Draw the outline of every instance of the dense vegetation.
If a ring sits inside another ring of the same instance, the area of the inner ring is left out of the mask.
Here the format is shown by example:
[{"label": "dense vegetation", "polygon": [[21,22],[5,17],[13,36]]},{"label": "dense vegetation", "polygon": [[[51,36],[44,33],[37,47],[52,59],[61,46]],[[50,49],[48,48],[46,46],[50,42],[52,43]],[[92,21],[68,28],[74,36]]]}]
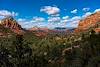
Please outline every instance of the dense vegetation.
[{"label": "dense vegetation", "polygon": [[30,33],[28,33],[24,35],[15,35],[8,37],[0,37],[0,67],[100,67],[100,35],[99,33],[95,33],[92,29],[91,31],[83,33],[77,34],[71,34],[66,36],[52,35],[48,35],[47,37],[41,38],[37,37]]}]

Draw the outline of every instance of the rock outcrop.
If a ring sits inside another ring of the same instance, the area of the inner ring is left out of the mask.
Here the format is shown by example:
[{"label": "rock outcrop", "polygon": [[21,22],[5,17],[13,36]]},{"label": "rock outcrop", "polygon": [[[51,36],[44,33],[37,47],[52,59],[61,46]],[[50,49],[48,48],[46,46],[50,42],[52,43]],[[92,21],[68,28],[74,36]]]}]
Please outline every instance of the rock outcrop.
[{"label": "rock outcrop", "polygon": [[80,21],[77,29],[75,29],[75,32],[80,32],[85,31],[92,27],[94,27],[94,29],[96,32],[100,32],[100,11],[98,12],[97,12],[91,15]]},{"label": "rock outcrop", "polygon": [[18,34],[22,33],[23,31],[23,27],[22,29],[21,25],[19,25],[16,21],[16,19],[15,21],[13,17],[7,17],[3,19],[2,18],[0,25],[4,26],[5,28],[9,28],[10,29],[14,32]]}]

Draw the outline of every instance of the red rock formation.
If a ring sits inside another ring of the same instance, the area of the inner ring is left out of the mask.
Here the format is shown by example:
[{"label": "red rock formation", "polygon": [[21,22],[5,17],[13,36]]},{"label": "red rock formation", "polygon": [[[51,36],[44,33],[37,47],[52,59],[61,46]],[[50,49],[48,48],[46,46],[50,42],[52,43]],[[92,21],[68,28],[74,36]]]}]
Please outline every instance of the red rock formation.
[{"label": "red rock formation", "polygon": [[47,28],[42,28],[34,27],[28,30],[31,31],[41,31],[48,32],[50,30]]},{"label": "red rock formation", "polygon": [[29,31],[33,31],[36,36],[41,37],[42,36],[43,37],[47,35],[49,31],[49,29],[47,28],[42,28],[34,27],[30,29],[29,30]]},{"label": "red rock formation", "polygon": [[17,20],[15,20],[11,17],[6,17],[8,18],[4,18],[1,22],[1,25],[5,27],[5,28],[9,28],[10,29],[14,32],[18,34],[22,33],[23,31],[21,25],[20,25],[15,21]]},{"label": "red rock formation", "polygon": [[30,28],[29,31],[35,31],[39,29],[36,27],[32,27],[34,28]]},{"label": "red rock formation", "polygon": [[95,28],[95,30],[94,28],[95,32],[99,33],[98,32],[100,33],[100,28]]},{"label": "red rock formation", "polygon": [[97,12],[91,15],[84,19],[80,21],[78,27],[75,31],[76,32],[80,32],[85,31],[91,27],[95,27],[93,26],[98,25],[96,24],[100,22],[100,11],[98,12]]}]

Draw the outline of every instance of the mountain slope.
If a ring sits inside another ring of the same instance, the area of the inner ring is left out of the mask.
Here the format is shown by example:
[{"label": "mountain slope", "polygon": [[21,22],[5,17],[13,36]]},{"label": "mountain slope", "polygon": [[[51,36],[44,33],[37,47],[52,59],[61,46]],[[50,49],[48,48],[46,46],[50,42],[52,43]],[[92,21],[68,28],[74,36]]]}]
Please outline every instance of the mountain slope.
[{"label": "mountain slope", "polygon": [[8,28],[12,30],[13,32],[18,34],[23,33],[23,29],[22,29],[21,25],[19,25],[16,21],[16,19],[15,21],[13,17],[7,17],[3,19],[2,18],[0,25],[5,26],[3,27]]},{"label": "mountain slope", "polygon": [[90,28],[95,28],[93,29],[97,32],[100,32],[100,11],[98,12],[97,12],[91,15],[80,21],[78,27],[75,31],[76,32],[82,32],[88,30]]}]

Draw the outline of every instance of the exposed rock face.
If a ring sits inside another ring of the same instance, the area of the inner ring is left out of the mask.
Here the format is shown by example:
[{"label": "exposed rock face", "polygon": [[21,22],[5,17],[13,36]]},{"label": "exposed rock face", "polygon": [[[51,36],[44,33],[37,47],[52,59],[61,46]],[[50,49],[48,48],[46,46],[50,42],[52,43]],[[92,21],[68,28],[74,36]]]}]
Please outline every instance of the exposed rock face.
[{"label": "exposed rock face", "polygon": [[95,28],[94,31],[98,33],[99,32],[100,34],[100,28]]},{"label": "exposed rock face", "polygon": [[[91,27],[95,27],[94,29],[96,30],[94,31],[96,31],[100,32],[100,11],[98,12],[97,12],[91,15],[84,19],[80,21],[78,27],[75,31],[76,32],[80,32],[85,31]],[[95,29],[96,28],[98,28],[99,29]],[[97,27],[97,26],[98,26],[99,27]]]},{"label": "exposed rock face", "polygon": [[8,37],[12,35],[13,35],[12,29],[11,31],[9,28],[5,28],[4,26],[0,25],[0,37]]},{"label": "exposed rock face", "polygon": [[1,25],[5,27],[5,28],[9,28],[10,29],[14,32],[18,34],[22,33],[23,31],[21,25],[20,25],[16,22],[17,21],[13,19],[15,18],[10,17],[6,17],[8,18],[3,18],[5,19],[1,20]]}]

